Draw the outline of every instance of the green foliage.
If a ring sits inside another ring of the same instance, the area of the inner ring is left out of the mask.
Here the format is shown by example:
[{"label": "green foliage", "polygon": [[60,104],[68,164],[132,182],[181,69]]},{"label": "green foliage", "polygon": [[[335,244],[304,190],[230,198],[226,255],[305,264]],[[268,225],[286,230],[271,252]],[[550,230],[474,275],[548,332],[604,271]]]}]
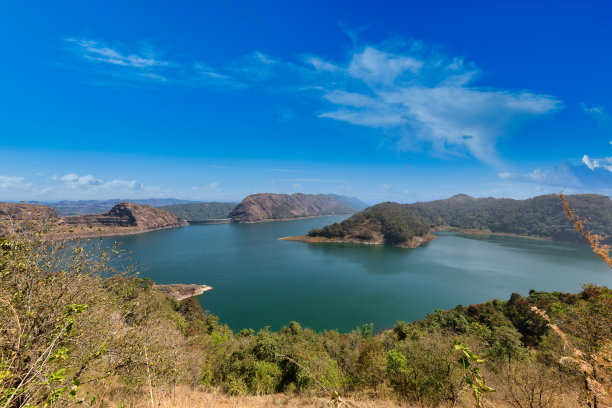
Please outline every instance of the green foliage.
[{"label": "green foliage", "polygon": [[[485,198],[473,198],[466,195],[459,195],[443,200],[410,204],[400,204],[388,202],[369,207],[342,222],[311,230],[307,235],[331,238],[341,238],[350,237],[363,240],[370,240],[375,232],[381,233],[386,243],[394,245],[410,240],[413,236],[422,236],[435,227],[447,227],[463,229],[470,229],[488,232],[510,233],[550,238],[556,241],[578,243],[583,243],[583,239],[574,229],[567,217],[558,196],[553,194],[522,200]],[[579,213],[590,214],[589,226],[593,231],[608,236],[608,244],[612,239],[612,200],[604,196],[589,194],[567,196],[568,201]]]},{"label": "green foliage", "polygon": [[[31,237],[9,237],[0,241],[0,406],[86,404],[93,395],[97,402],[110,384],[128,394],[147,387],[166,389],[182,384],[199,384],[218,387],[233,395],[262,394],[286,392],[326,395],[336,391],[342,394],[391,396],[417,406],[452,405],[460,401],[463,389],[470,389],[479,403],[490,390],[483,377],[499,389],[500,398],[533,401],[538,392],[553,402],[555,390],[576,388],[576,369],[557,364],[564,348],[549,335],[545,320],[531,310],[533,304],[543,309],[585,354],[587,359],[601,351],[612,336],[612,293],[608,288],[586,285],[579,295],[530,291],[527,298],[514,293],[508,301],[495,300],[476,305],[460,306],[448,311],[438,310],[413,323],[398,321],[392,330],[374,334],[372,324],[366,324],[348,333],[329,331],[318,333],[293,321],[278,331],[245,329],[235,334],[215,316],[203,312],[196,299],[176,303],[154,289],[149,281],[119,274],[109,266],[116,250],[42,241]],[[485,364],[472,350],[488,358]]]},{"label": "green foliage", "polygon": [[213,219],[223,219],[228,218],[228,214],[236,207],[237,203],[217,202],[207,202],[203,203],[191,203],[170,205],[159,207],[162,209],[169,211],[179,218],[189,221],[199,221]]},{"label": "green foliage", "polygon": [[455,349],[461,351],[462,355],[459,359],[459,362],[464,370],[465,374],[465,380],[472,391],[474,399],[478,408],[482,407],[482,396],[487,393],[496,391],[494,389],[486,385],[486,382],[480,373],[480,368],[474,364],[479,363],[483,363],[484,361],[474,354],[467,345],[456,339],[454,345]]},{"label": "green foliage", "polygon": [[423,236],[429,232],[429,227],[418,219],[413,212],[409,210],[404,206],[394,203],[387,202],[370,207],[352,216],[341,223],[336,223],[326,226],[321,229],[314,229],[308,232],[308,236],[320,236],[328,238],[342,238],[349,237],[367,241],[372,239],[375,232],[382,234],[384,242],[392,245],[401,244],[410,240],[416,236]]}]

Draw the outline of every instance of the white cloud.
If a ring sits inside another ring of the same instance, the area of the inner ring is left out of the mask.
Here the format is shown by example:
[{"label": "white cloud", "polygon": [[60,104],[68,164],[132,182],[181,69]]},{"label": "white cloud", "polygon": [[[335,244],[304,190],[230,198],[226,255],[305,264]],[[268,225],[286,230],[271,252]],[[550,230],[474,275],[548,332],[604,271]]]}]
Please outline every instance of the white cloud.
[{"label": "white cloud", "polygon": [[32,183],[27,183],[24,177],[0,175],[0,190],[21,189],[26,189],[32,187]]},{"label": "white cloud", "polygon": [[601,159],[596,159],[590,158],[588,155],[584,155],[581,162],[591,170],[594,171],[600,168],[612,172],[612,157],[605,158]]},{"label": "white cloud", "polygon": [[400,75],[413,74],[418,74],[424,65],[424,62],[407,55],[395,54],[382,51],[374,47],[368,46],[361,51],[354,54],[347,69],[348,74],[355,78],[360,79],[371,85],[392,85]]},{"label": "white cloud", "polygon": [[588,107],[583,103],[581,101],[580,105],[583,111],[584,112],[588,115],[593,117],[598,120],[608,120],[609,116],[607,112],[605,111],[605,107],[601,105],[597,106]]},{"label": "white cloud", "polygon": [[[500,161],[496,146],[497,140],[516,128],[523,121],[557,111],[563,107],[562,102],[554,96],[523,90],[509,90],[474,85],[482,71],[473,63],[462,57],[445,55],[437,48],[415,41],[396,40],[377,45],[356,46],[346,61],[332,62],[316,55],[301,56],[299,63],[279,60],[260,51],[254,51],[221,68],[214,68],[202,62],[175,63],[159,58],[152,52],[121,52],[122,46],[111,47],[98,41],[69,38],[68,42],[86,59],[103,65],[136,70],[138,74],[129,78],[154,80],[160,83],[205,86],[213,85],[236,89],[260,85],[270,92],[310,93],[322,104],[316,116],[379,130],[381,138],[391,138],[397,148],[424,150],[436,156],[448,156],[473,157],[483,162],[494,164]],[[585,112],[604,114],[603,107],[588,108],[583,104]]]},{"label": "white cloud", "polygon": [[[414,43],[401,51],[389,51],[369,45],[352,55],[350,61],[342,66],[334,65],[337,76],[333,83],[324,84],[323,98],[335,109],[324,111],[319,116],[366,127],[398,130],[400,135],[399,145],[404,147],[424,144],[435,154],[471,155],[484,162],[493,163],[497,161],[496,143],[497,139],[523,120],[556,111],[562,107],[562,103],[555,97],[521,90],[517,91],[469,86],[481,71],[474,64],[465,62],[462,58],[451,58],[419,43]],[[314,67],[320,69],[325,66],[325,61],[311,57]]]},{"label": "white cloud", "polygon": [[81,53],[81,57],[88,60],[114,65],[136,68],[149,68],[169,65],[169,62],[158,59],[151,55],[147,56],[139,55],[134,53],[130,54],[126,54],[102,44],[100,42],[86,39],[67,38],[65,41],[75,46]]},{"label": "white cloud", "polygon": [[70,173],[58,178],[62,181],[67,185],[73,187],[79,187],[79,188],[91,186],[95,186],[103,184],[103,181],[99,179],[93,177],[91,174],[83,176],[78,176],[80,175],[74,173]]},{"label": "white cloud", "polygon": [[598,159],[593,159],[586,155],[580,160],[571,160],[550,168],[538,168],[531,172],[526,174],[505,172],[499,173],[498,177],[503,180],[534,184],[537,185],[561,188],[561,189],[570,188],[576,192],[599,193],[608,195],[612,193],[612,158]]}]

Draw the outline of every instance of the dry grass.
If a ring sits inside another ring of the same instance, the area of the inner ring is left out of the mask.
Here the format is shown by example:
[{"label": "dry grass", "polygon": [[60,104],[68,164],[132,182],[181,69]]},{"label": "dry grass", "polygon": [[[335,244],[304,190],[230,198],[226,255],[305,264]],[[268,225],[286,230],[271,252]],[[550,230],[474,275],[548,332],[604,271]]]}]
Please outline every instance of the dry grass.
[{"label": "dry grass", "polygon": [[[233,408],[270,408],[274,407],[295,408],[328,408],[333,406],[329,398],[310,396],[298,396],[287,394],[280,394],[236,397],[227,395],[218,390],[202,388],[194,388],[187,386],[178,386],[175,393],[158,391],[154,393],[154,408],[181,408],[185,407],[204,408],[222,407]],[[340,408],[392,408],[407,407],[407,405],[388,400],[374,399],[343,398]],[[110,398],[117,403],[110,403],[110,407],[119,407],[122,401],[126,407],[139,408],[151,408],[151,402],[146,391],[127,398]]]}]

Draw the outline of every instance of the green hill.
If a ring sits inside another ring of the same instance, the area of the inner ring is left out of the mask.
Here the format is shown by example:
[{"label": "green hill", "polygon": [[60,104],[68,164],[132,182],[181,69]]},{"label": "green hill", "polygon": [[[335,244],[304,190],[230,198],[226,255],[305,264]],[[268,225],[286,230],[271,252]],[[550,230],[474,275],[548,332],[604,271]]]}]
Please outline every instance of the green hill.
[{"label": "green hill", "polygon": [[178,217],[188,221],[198,221],[214,219],[223,219],[228,218],[228,214],[236,207],[237,203],[223,202],[205,202],[201,203],[191,203],[171,205],[160,207],[161,208],[171,212]]},{"label": "green hill", "polygon": [[[473,230],[496,233],[509,233],[550,239],[558,242],[580,243],[584,241],[570,223],[564,211],[562,203],[557,195],[545,195],[523,200],[487,198],[475,198],[461,193],[447,199],[410,204],[384,203],[373,206],[352,216],[340,224],[332,224],[321,229],[311,230],[308,235],[314,237],[338,238],[340,239],[360,237],[365,241],[377,234],[382,234],[383,243],[397,245],[407,241],[416,236],[423,236],[430,228],[443,228]],[[571,207],[575,209],[577,215],[588,215],[588,227],[591,231],[608,236],[612,235],[612,200],[606,196],[591,194],[566,196]]]}]

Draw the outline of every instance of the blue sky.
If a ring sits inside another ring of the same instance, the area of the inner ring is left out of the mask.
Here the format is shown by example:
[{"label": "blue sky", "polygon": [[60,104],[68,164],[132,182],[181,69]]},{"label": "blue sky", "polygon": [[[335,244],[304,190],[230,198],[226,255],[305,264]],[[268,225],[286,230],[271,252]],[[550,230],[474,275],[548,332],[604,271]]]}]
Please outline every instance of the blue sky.
[{"label": "blue sky", "polygon": [[491,2],[455,1],[347,2],[123,1],[87,2],[78,1],[0,1],[0,194],[0,200],[38,200],[173,197],[197,200],[237,200],[255,192],[347,194],[371,203],[389,200],[404,202],[442,198],[461,192],[479,196],[524,198],[557,191],[612,194],[612,40],[612,6],[605,2]]}]

